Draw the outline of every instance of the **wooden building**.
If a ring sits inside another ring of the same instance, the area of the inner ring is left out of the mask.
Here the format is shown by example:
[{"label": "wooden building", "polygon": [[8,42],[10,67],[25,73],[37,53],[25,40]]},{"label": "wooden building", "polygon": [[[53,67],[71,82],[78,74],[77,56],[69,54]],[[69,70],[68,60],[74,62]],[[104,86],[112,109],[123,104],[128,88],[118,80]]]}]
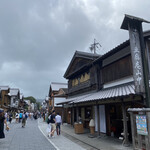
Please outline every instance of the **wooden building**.
[{"label": "wooden building", "polygon": [[[71,119],[71,115],[68,115],[68,113],[70,110],[70,108],[65,108],[64,105],[60,105],[62,104],[58,105],[58,104],[65,100],[66,101],[67,96],[68,98],[68,88],[60,88],[57,95],[55,95],[55,98],[59,98],[56,103],[57,107],[55,105],[56,112],[60,114],[62,117],[62,122],[65,123],[69,123],[70,124]],[[59,107],[60,106],[62,107]]]},{"label": "wooden building", "polygon": [[[79,116],[81,117],[85,128],[88,128],[88,125],[91,118],[95,119],[95,129],[99,134],[104,134],[118,138],[122,136],[124,137],[124,144],[128,144],[128,141],[131,140],[130,117],[126,110],[129,108],[145,107],[144,93],[136,94],[133,76],[133,69],[131,57],[130,44],[128,40],[101,56],[93,54],[81,52],[76,51],[68,67],[64,76],[68,81],[68,99],[61,103],[71,108],[71,121],[72,125],[79,120]],[[144,36],[146,47],[147,52],[150,52],[150,31],[146,31],[148,32],[144,32]],[[150,60],[149,53],[147,53],[147,57],[148,61]]]},{"label": "wooden building", "polygon": [[11,103],[11,108],[18,109],[19,108],[20,100],[20,90],[17,88],[10,88],[9,97],[10,95]]},{"label": "wooden building", "polygon": [[[100,55],[89,53],[82,52],[76,51],[65,73],[64,77],[67,79],[68,79],[68,101],[73,102],[71,101],[76,101],[78,97],[81,97],[92,92],[96,92],[98,89],[97,74],[97,70],[96,66],[93,66],[92,62],[97,59]],[[71,123],[73,124],[78,121],[78,116],[79,116],[83,119],[84,123],[84,127],[88,127],[89,122],[92,114],[92,109],[91,105],[89,108],[87,105],[82,106],[84,107],[77,107],[73,106],[71,111],[68,111],[68,117],[71,113],[72,115]],[[74,104],[75,103],[71,104],[74,105]]]},{"label": "wooden building", "polygon": [[10,89],[9,86],[0,86],[1,97],[0,98],[0,107],[4,109],[6,112],[9,108],[10,104],[10,98],[8,94]]},{"label": "wooden building", "polygon": [[[52,111],[50,110],[55,109],[55,111],[60,113],[62,116],[62,105],[56,105],[56,103],[61,103],[59,102],[65,101],[66,98],[67,97],[62,95],[63,93],[63,91],[64,93],[63,89],[65,90],[66,88],[67,90],[67,83],[62,83],[52,82],[50,86],[49,93],[49,97],[48,95],[49,99],[49,102],[48,111]],[[60,95],[58,94],[62,94]]]}]

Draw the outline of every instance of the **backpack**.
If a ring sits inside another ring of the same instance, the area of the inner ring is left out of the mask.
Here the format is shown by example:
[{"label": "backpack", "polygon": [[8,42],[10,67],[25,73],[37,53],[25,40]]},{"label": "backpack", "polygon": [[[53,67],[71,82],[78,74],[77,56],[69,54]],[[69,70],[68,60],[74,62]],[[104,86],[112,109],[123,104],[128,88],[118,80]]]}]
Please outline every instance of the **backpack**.
[{"label": "backpack", "polygon": [[24,119],[25,118],[25,114],[23,114],[22,118]]},{"label": "backpack", "polygon": [[47,119],[47,123],[48,125],[51,121],[51,114]]}]

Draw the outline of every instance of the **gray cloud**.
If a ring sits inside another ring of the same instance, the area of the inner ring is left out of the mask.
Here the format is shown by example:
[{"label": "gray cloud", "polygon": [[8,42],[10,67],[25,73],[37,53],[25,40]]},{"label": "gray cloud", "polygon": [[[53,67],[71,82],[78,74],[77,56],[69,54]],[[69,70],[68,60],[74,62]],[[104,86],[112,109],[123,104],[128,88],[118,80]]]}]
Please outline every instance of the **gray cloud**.
[{"label": "gray cloud", "polygon": [[[8,85],[17,87],[21,89],[25,96],[31,95],[37,98],[44,98],[48,93],[50,82],[67,82],[63,77],[64,74],[73,55],[75,50],[79,50],[89,52],[89,47],[95,37],[102,46],[102,50],[97,53],[103,54],[115,47],[119,44],[128,39],[128,31],[119,30],[125,14],[129,14],[141,17],[150,20],[148,13],[150,3],[149,0],[142,1],[142,0],[137,1],[135,0],[130,1],[128,0],[113,0],[109,1],[95,0],[92,1],[88,0],[42,0],[34,0],[30,1],[22,0],[16,0],[10,1],[2,0],[0,3],[0,68],[1,75],[0,82],[1,85]],[[143,24],[146,30],[150,28],[148,25]]]}]

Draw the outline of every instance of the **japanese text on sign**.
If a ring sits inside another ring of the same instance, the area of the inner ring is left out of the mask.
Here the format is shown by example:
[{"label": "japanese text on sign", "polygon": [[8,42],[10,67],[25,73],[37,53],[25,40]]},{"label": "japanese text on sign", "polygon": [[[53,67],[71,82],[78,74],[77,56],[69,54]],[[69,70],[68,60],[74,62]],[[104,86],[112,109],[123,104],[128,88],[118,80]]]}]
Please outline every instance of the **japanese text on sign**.
[{"label": "japanese text on sign", "polygon": [[136,115],[136,121],[137,133],[141,135],[148,135],[147,127],[146,116],[147,115]]}]

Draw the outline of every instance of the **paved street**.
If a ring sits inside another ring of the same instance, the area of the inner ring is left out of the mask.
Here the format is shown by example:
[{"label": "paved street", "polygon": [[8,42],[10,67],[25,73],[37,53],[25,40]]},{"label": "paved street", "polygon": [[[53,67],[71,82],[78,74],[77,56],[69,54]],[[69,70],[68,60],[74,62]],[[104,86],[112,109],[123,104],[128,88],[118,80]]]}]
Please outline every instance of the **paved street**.
[{"label": "paved street", "polygon": [[0,150],[56,150],[56,149],[43,135],[40,131],[38,127],[37,121],[33,120],[34,121],[28,120],[26,127],[24,128],[21,127],[21,123],[15,124],[17,123],[13,123],[9,125],[10,129],[10,131],[5,131],[6,138],[1,140],[0,141]]},{"label": "paved street", "polygon": [[[61,134],[60,136],[57,136],[55,131],[55,138],[48,138],[48,139],[57,149],[58,150],[83,150],[87,149],[88,150],[89,148],[89,146],[79,143],[78,143],[74,140],[72,141],[67,138]],[[43,123],[43,119],[40,119],[38,120],[39,128],[43,134],[44,135],[46,136],[47,135],[46,131],[47,125],[46,123]],[[83,146],[81,147],[80,145],[81,145]],[[85,148],[81,148],[84,147],[86,148],[84,149]],[[92,150],[94,150],[93,148]]]},{"label": "paved street", "polygon": [[54,138],[55,139],[50,138],[50,140],[46,135],[46,128],[47,124],[43,123],[39,118],[39,122],[38,120],[32,120],[28,119],[26,127],[24,128],[21,127],[21,123],[17,123],[17,125],[14,121],[12,124],[9,124],[10,130],[9,132],[5,131],[6,138],[0,140],[0,150],[57,150],[55,149],[60,150],[83,150],[85,149],[61,135]]},{"label": "paved street", "polygon": [[17,123],[13,122],[14,123],[10,124],[9,123],[10,131],[5,131],[6,138],[4,139],[0,139],[0,150],[57,150],[99,150],[97,149],[104,150],[131,150],[133,146],[129,147],[122,147],[121,142],[115,141],[110,138],[107,139],[107,137],[102,138],[89,138],[87,134],[81,134],[79,135],[74,133],[74,129],[71,128],[73,127],[69,127],[64,125],[62,127],[62,133],[59,137],[55,134],[55,138],[48,138],[47,135],[46,131],[47,127],[47,123],[43,122],[43,118],[36,120],[32,120],[28,119],[25,129],[21,127],[21,123]]}]

